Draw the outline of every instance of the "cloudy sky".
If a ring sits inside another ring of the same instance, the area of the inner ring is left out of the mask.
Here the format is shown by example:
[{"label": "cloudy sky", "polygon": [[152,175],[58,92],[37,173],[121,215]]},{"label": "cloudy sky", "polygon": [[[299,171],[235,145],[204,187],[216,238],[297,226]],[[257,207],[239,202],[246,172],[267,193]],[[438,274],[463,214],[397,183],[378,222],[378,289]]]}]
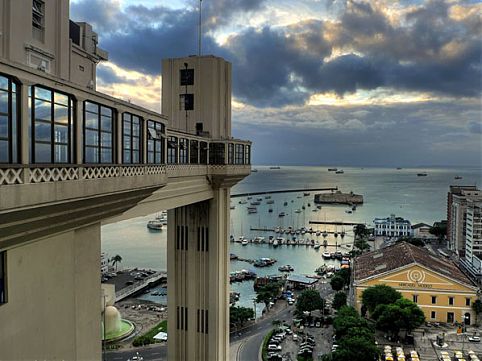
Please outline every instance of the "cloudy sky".
[{"label": "cloudy sky", "polygon": [[[344,0],[203,0],[203,53],[221,56],[233,62],[233,136],[254,141],[254,163],[259,164],[284,164],[386,166],[416,166],[439,165],[481,166],[482,152],[481,66],[482,46],[481,1],[467,0],[378,0],[366,1]],[[110,60],[98,66],[98,90],[123,98],[155,110],[160,111],[160,59],[197,53],[198,0],[71,0],[71,19],[91,23],[100,36],[100,46],[109,52]]]}]

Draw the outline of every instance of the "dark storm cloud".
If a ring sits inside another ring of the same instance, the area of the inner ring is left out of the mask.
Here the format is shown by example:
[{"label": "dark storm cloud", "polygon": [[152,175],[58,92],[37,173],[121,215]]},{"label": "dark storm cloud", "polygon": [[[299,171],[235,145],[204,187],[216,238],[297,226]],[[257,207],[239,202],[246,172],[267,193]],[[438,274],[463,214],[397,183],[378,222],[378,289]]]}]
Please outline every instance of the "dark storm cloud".
[{"label": "dark storm cloud", "polygon": [[[213,31],[220,29],[233,19],[261,9],[265,6],[264,1],[246,0],[213,0],[203,2],[204,22],[203,51],[225,57],[233,63],[233,85],[234,95],[245,102],[260,107],[274,107],[292,104],[303,104],[313,93],[334,92],[341,96],[363,89],[370,90],[381,86],[404,91],[423,91],[454,97],[465,96],[476,97],[480,94],[482,73],[480,64],[481,50],[480,36],[481,20],[476,12],[458,21],[449,16],[449,3],[442,1],[403,1],[404,5],[415,4],[419,6],[407,12],[398,24],[389,21],[386,14],[369,2],[331,1],[338,10],[339,16],[336,21],[310,20],[287,26],[266,26],[261,29],[246,28],[230,37],[223,46],[218,45],[211,35]],[[99,31],[101,38],[100,46],[109,51],[111,60],[120,66],[152,74],[160,73],[160,58],[183,56],[197,53],[197,2],[193,1],[192,7],[180,10],[161,7],[129,6],[123,10],[108,0],[84,0],[72,5],[73,18],[92,22]],[[333,49],[344,49],[342,55],[333,58]]]}]

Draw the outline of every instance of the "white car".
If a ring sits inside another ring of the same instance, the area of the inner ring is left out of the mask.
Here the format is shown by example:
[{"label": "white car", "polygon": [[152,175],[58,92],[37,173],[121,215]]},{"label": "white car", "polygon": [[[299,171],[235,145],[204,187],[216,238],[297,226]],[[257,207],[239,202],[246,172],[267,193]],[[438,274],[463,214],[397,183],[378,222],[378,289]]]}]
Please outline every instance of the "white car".
[{"label": "white car", "polygon": [[268,346],[268,350],[271,351],[280,351],[282,350],[281,346],[276,345],[272,344],[269,344]]},{"label": "white car", "polygon": [[481,340],[482,339],[478,336],[472,336],[467,339],[471,342],[480,342]]}]

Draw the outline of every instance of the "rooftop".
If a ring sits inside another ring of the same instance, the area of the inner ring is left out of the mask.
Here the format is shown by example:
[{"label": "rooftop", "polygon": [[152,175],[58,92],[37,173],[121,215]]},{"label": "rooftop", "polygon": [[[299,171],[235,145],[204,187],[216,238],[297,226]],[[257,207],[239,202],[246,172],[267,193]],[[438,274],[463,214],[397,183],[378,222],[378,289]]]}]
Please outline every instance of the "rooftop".
[{"label": "rooftop", "polygon": [[417,264],[434,272],[450,278],[458,282],[471,286],[474,286],[470,279],[451,261],[447,259],[434,256],[425,248],[418,247],[406,242],[400,242],[388,247],[361,255],[354,260],[354,277],[356,281],[361,281],[387,272],[394,271],[405,266],[412,264]]}]

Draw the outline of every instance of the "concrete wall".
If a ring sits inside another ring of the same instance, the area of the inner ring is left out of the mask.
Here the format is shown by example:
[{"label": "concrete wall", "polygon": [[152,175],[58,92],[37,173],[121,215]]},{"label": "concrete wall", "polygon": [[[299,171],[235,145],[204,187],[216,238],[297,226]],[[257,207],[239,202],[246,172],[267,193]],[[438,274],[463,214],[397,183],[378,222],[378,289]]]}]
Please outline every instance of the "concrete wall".
[{"label": "concrete wall", "polygon": [[[201,56],[162,60],[162,111],[169,119],[169,126],[174,129],[195,133],[197,122],[203,123],[203,130],[209,132],[211,137],[218,138],[231,138],[231,64],[223,59],[215,56]],[[180,95],[186,93],[186,86],[180,86],[180,70],[185,68],[184,63],[188,64],[188,69],[194,69],[194,85],[187,87],[187,93],[194,94],[194,110],[187,112],[187,126],[186,123],[186,111],[180,109]]]},{"label": "concrete wall", "polygon": [[0,307],[0,360],[97,360],[101,358],[101,318],[99,270],[100,260],[100,224],[94,225],[48,238],[34,243],[7,250],[7,292],[8,302]]}]

